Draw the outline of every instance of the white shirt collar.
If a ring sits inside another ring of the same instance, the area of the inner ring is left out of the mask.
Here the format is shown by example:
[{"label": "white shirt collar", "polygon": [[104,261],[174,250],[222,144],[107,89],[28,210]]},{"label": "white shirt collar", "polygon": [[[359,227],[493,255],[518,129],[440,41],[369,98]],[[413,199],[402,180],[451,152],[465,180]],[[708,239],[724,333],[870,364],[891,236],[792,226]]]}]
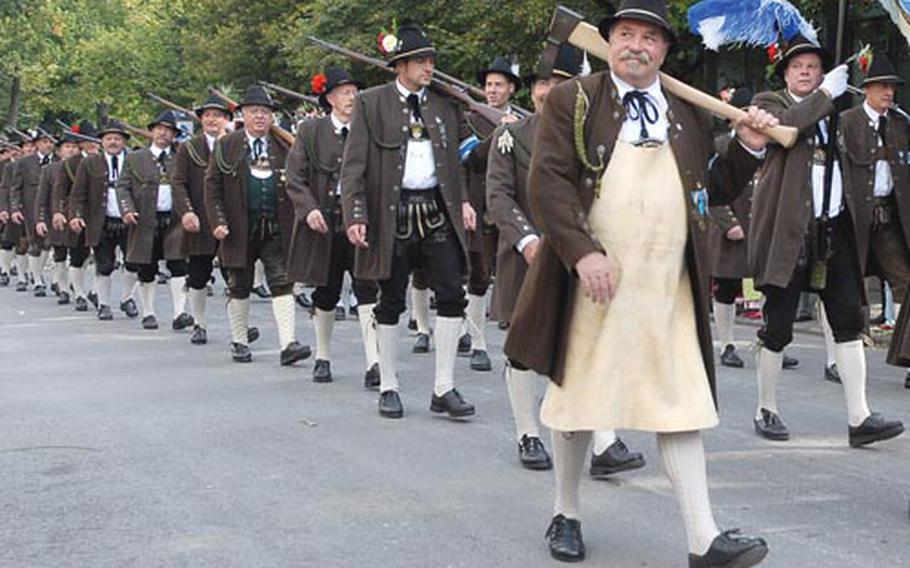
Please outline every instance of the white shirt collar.
[{"label": "white shirt collar", "polygon": [[340,134],[342,128],[346,127],[350,128],[350,124],[343,122],[332,112],[330,115],[331,121],[333,125],[336,134]]},{"label": "white shirt collar", "polygon": [[878,129],[878,121],[881,116],[887,116],[887,110],[883,115],[874,109],[869,105],[867,101],[863,101],[863,108],[867,115],[875,124],[875,128]]},{"label": "white shirt collar", "polygon": [[793,92],[788,89],[787,92],[790,97],[797,103],[800,103],[806,97],[801,97],[793,93]]},{"label": "white shirt collar", "polygon": [[656,101],[666,106],[666,100],[660,85],[659,78],[655,78],[654,82],[648,87],[644,89],[640,89],[632,86],[624,81],[611,71],[610,73],[613,81],[617,88],[620,100],[630,91],[636,90],[645,92],[649,95]]},{"label": "white shirt collar", "polygon": [[248,142],[248,146],[252,149],[253,147],[254,141],[258,139],[263,141],[264,146],[263,149],[267,149],[268,145],[268,134],[262,136],[262,137],[258,138],[250,134],[250,132],[245,130],[245,134]]},{"label": "white shirt collar", "polygon": [[206,133],[204,134],[206,142],[206,143],[209,149],[211,150],[214,146],[214,145],[217,140],[217,138]]},{"label": "white shirt collar", "polygon": [[396,79],[395,84],[399,93],[402,97],[406,99],[409,95],[413,94],[417,94],[420,100],[424,100],[426,92],[426,88],[422,88],[415,93],[407,89],[400,81],[401,80]]},{"label": "white shirt collar", "polygon": [[149,148],[153,155],[156,159],[163,153],[167,153],[169,149],[165,148],[163,149],[154,144],[151,144]]}]

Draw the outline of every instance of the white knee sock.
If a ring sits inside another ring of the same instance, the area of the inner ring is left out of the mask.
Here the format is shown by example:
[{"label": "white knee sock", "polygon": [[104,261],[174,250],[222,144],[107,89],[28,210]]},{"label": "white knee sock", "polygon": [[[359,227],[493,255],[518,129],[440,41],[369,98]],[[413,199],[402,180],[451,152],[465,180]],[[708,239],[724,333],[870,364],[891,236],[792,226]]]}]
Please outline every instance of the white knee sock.
[{"label": "white knee sock", "polygon": [[7,274],[9,274],[12,265],[13,259],[15,254],[13,250],[0,249],[0,272]]},{"label": "white knee sock", "polygon": [[151,282],[144,282],[140,283],[139,291],[142,307],[142,317],[152,316],[156,316],[155,307],[155,281]]},{"label": "white knee sock", "polygon": [[860,425],[870,414],[866,396],[866,383],[867,371],[863,340],[858,340],[835,344],[834,348],[835,358],[841,377],[846,399],[849,425],[855,427]]},{"label": "white knee sock", "polygon": [[272,298],[272,306],[273,312],[276,322],[280,345],[280,349],[285,350],[291,342],[296,341],[296,319],[295,302],[292,295],[288,294]]},{"label": "white knee sock", "polygon": [[434,394],[441,396],[454,388],[454,367],[456,362],[458,341],[461,333],[462,318],[441,317],[437,316],[435,334],[436,344]]},{"label": "white knee sock", "polygon": [[188,293],[192,314],[196,324],[203,329],[207,328],[206,312],[207,296],[207,292],[205,288],[200,289],[190,289]]},{"label": "white knee sock", "polygon": [[823,302],[819,301],[817,304],[817,314],[823,333],[826,352],[826,365],[829,367],[835,363],[835,343],[832,329],[828,321]]},{"label": "white knee sock", "polygon": [[69,293],[69,289],[67,263],[65,262],[54,262],[54,279],[60,291],[63,292]]},{"label": "white knee sock", "polygon": [[537,421],[537,404],[538,390],[540,381],[537,373],[532,370],[518,370],[507,364],[505,371],[505,378],[509,400],[511,407],[516,430],[516,438],[520,441],[523,436],[540,437]]},{"label": "white knee sock", "polygon": [[254,277],[253,288],[258,287],[263,285],[265,280],[265,271],[263,263],[257,259],[254,266]]},{"label": "white knee sock", "polygon": [[593,435],[594,439],[593,448],[592,452],[596,455],[600,455],[616,441],[616,435],[614,430],[603,430],[601,431],[595,431]]},{"label": "white knee sock", "polygon": [[716,301],[713,303],[717,334],[717,338],[723,348],[734,343],[734,337],[733,333],[735,317],[735,304],[724,304]]},{"label": "white knee sock", "polygon": [[326,311],[316,308],[314,313],[313,320],[316,338],[316,354],[315,358],[321,360],[331,361],[331,353],[330,346],[335,317],[334,311]]},{"label": "white knee sock", "polygon": [[15,262],[18,274],[17,277],[18,282],[28,282],[28,269],[29,261],[27,255],[21,255],[17,254],[15,257]]},{"label": "white knee sock", "polygon": [[186,311],[186,305],[187,295],[185,289],[186,279],[185,275],[180,277],[171,277],[169,280],[169,286],[171,294],[173,307],[173,318],[175,319]]},{"label": "white knee sock", "polygon": [[392,325],[376,324],[381,379],[380,392],[395,391],[399,391],[399,385],[397,375],[397,350],[399,338],[399,325]]},{"label": "white knee sock", "polygon": [[96,275],[95,282],[99,305],[104,305],[110,307],[111,281],[111,277],[109,276]]},{"label": "white knee sock", "polygon": [[40,256],[29,256],[28,259],[29,271],[31,272],[35,285],[44,285],[44,271]]},{"label": "white knee sock", "polygon": [[138,277],[137,273],[124,270],[123,273],[123,290],[121,300],[121,302],[125,302],[129,299],[132,298],[136,291],[137,286],[139,286]]},{"label": "white knee sock", "polygon": [[472,339],[472,349],[486,351],[487,347],[485,339],[486,307],[486,301],[485,296],[480,296],[468,294],[468,303],[466,312],[468,328]]},{"label": "white knee sock", "polygon": [[698,555],[705,554],[714,540],[720,533],[713,518],[708,491],[705,455],[700,431],[674,433],[658,433],[657,438],[658,446],[665,471],[677,495],[686,529],[689,552]]},{"label": "white knee sock", "polygon": [[757,374],[758,386],[758,406],[756,412],[756,418],[760,418],[762,407],[777,414],[778,410],[776,392],[776,387],[777,381],[782,371],[783,353],[776,353],[764,347],[760,349],[758,356]]},{"label": "white knee sock", "polygon": [[244,345],[248,345],[248,329],[249,309],[250,303],[249,299],[241,299],[229,298],[227,308],[232,338],[232,342]]},{"label": "white knee sock", "polygon": [[379,361],[378,348],[375,324],[375,317],[373,312],[375,304],[357,305],[358,316],[365,353],[366,367],[370,368]]},{"label": "white knee sock", "polygon": [[85,298],[86,295],[85,290],[85,269],[82,267],[69,267],[69,279],[72,284],[75,297],[78,298]]},{"label": "white knee sock", "polygon": [[573,432],[563,432],[552,430],[552,444],[556,495],[554,509],[554,515],[561,514],[570,519],[580,519],[579,492],[579,487],[591,440],[591,432],[587,431]]},{"label": "white knee sock", "polygon": [[412,287],[412,312],[417,325],[417,332],[423,334],[430,334],[430,315],[429,317],[430,308],[429,297],[430,293],[429,289],[420,290]]},{"label": "white knee sock", "polygon": [[39,258],[40,268],[42,276],[46,270],[47,265],[50,254],[50,250],[40,251]]}]

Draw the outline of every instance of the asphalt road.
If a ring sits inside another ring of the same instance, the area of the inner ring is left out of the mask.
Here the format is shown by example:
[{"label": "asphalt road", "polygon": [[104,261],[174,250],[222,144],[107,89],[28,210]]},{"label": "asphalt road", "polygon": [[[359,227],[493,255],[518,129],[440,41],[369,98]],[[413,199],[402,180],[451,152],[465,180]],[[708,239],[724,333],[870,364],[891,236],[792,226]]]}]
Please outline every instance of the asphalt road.
[{"label": "asphalt road", "polygon": [[[227,353],[228,330],[221,296],[210,301],[210,345],[190,346],[187,332],[147,331],[118,313],[114,322],[104,322],[5,287],[0,292],[0,567],[24,567],[552,567],[543,538],[552,510],[552,472],[529,472],[518,466],[510,413],[502,376],[502,332],[488,326],[494,372],[471,373],[466,359],[458,359],[458,388],[479,410],[470,422],[454,422],[429,414],[433,356],[410,354],[411,335],[403,331],[399,357],[405,419],[394,422],[377,417],[375,394],[362,389],[363,356],[355,320],[336,324],[332,385],[311,383],[312,361],[290,368],[279,368],[277,340],[267,301],[254,301],[252,322],[264,330],[250,365],[232,364]],[[746,370],[720,370],[721,426],[706,433],[712,500],[719,525],[765,536],[771,544],[765,567],[893,568],[910,566],[910,436],[861,451],[847,448],[845,413],[841,388],[821,379],[824,356],[820,336],[802,333],[789,351],[802,361],[798,370],[785,373],[780,389],[783,416],[794,435],[788,444],[757,439],[750,424],[755,402],[754,363],[749,356]],[[685,536],[675,497],[660,468],[653,435],[629,432],[622,437],[650,460],[644,469],[606,481],[585,480],[582,486],[583,526],[588,552],[587,567],[686,567]],[[869,350],[869,395],[874,409],[910,422],[910,392],[903,388],[903,371],[884,365],[882,351]],[[299,337],[312,345],[313,335],[308,315],[298,310]],[[159,316],[166,322],[170,305],[166,286],[158,286]],[[746,345],[755,328],[739,325],[736,332]]]}]

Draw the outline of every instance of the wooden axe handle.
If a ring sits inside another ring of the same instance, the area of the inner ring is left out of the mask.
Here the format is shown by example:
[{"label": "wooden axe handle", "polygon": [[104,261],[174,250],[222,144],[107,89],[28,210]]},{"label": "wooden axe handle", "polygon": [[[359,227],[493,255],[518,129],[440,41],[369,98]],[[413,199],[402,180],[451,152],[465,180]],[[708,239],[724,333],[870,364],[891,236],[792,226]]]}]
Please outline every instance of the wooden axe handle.
[{"label": "wooden axe handle", "polygon": [[[661,83],[668,92],[693,105],[708,111],[724,119],[735,121],[746,115],[745,111],[728,104],[673,77],[661,72],[660,77]],[[600,34],[598,28],[586,22],[581,22],[573,31],[568,39],[569,43],[606,62],[608,60],[609,46]],[[785,148],[791,148],[795,143],[798,136],[798,130],[794,127],[780,125],[766,130],[765,134]]]}]

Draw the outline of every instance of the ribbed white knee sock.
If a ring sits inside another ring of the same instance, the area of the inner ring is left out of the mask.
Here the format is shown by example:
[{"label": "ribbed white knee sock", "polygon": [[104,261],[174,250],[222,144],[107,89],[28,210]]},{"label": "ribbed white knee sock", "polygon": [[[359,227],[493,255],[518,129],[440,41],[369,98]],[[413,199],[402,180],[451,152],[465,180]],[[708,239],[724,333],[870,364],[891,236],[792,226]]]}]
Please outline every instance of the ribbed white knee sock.
[{"label": "ribbed white knee sock", "polygon": [[142,317],[144,318],[150,315],[154,316],[156,315],[155,308],[155,281],[151,282],[142,282],[139,287],[139,291],[142,307]]},{"label": "ribbed white knee sock", "polygon": [[540,437],[537,421],[537,401],[540,378],[534,370],[518,370],[507,364],[505,371],[505,378],[509,400],[511,407],[516,430],[516,439],[520,441],[523,436]]},{"label": "ribbed white knee sock", "polygon": [[485,296],[480,296],[469,294],[467,295],[468,303],[466,313],[468,329],[472,339],[472,349],[486,351],[487,347],[485,337],[486,309],[486,301]]},{"label": "ribbed white knee sock", "polygon": [[381,381],[380,390],[382,392],[399,390],[399,385],[397,375],[397,350],[399,338],[399,325],[389,325],[377,324],[376,327],[377,334]]},{"label": "ribbed white knee sock", "polygon": [[430,305],[429,301],[430,289],[425,289],[421,290],[412,287],[412,312],[417,325],[417,332],[423,334],[430,334]]},{"label": "ribbed white knee sock", "polygon": [[316,338],[316,359],[331,361],[331,351],[330,346],[334,322],[334,311],[326,311],[316,308],[314,313],[313,320]]},{"label": "ribbed white knee sock", "polygon": [[200,289],[190,289],[188,293],[192,314],[196,324],[205,330],[207,327],[206,311],[207,299],[207,292],[205,288]]},{"label": "ribbed white knee sock", "polygon": [[717,338],[723,348],[733,343],[734,339],[734,335],[733,331],[734,327],[736,309],[735,304],[725,304],[715,301],[713,304],[717,334]]},{"label": "ribbed white knee sock", "polygon": [[561,514],[570,519],[580,519],[579,490],[583,469],[587,459],[591,438],[591,432],[587,431],[575,432],[563,432],[552,430],[552,444],[556,495],[554,509],[554,515]]},{"label": "ribbed white knee sock", "polygon": [[249,310],[250,302],[248,298],[244,299],[229,298],[227,308],[232,338],[232,342],[244,345],[248,345],[248,328]]},{"label": "ribbed white knee sock", "polygon": [[379,362],[378,347],[375,325],[375,317],[373,311],[376,304],[365,304],[357,306],[359,322],[361,329],[362,340],[364,344],[365,359],[367,370]]},{"label": "ribbed white knee sock", "polygon": [[283,350],[287,348],[289,344],[296,340],[296,315],[295,302],[292,295],[287,294],[272,298],[272,306],[273,312],[276,322],[279,339],[280,347]]},{"label": "ribbed white knee sock", "polygon": [[461,330],[462,318],[441,317],[437,316],[435,334],[436,344],[434,394],[441,396],[454,388],[454,370],[457,354],[457,348]]},{"label": "ribbed white knee sock", "polygon": [[834,344],[834,350],[835,358],[842,381],[845,394],[849,425],[855,427],[860,425],[870,414],[866,396],[866,385],[867,371],[863,340],[858,340],[849,342]]},{"label": "ribbed white knee sock", "polygon": [[776,385],[782,370],[783,353],[776,353],[765,348],[761,348],[758,355],[757,375],[758,387],[758,405],[756,411],[756,418],[760,418],[762,407],[778,414],[778,409],[776,391]]}]

